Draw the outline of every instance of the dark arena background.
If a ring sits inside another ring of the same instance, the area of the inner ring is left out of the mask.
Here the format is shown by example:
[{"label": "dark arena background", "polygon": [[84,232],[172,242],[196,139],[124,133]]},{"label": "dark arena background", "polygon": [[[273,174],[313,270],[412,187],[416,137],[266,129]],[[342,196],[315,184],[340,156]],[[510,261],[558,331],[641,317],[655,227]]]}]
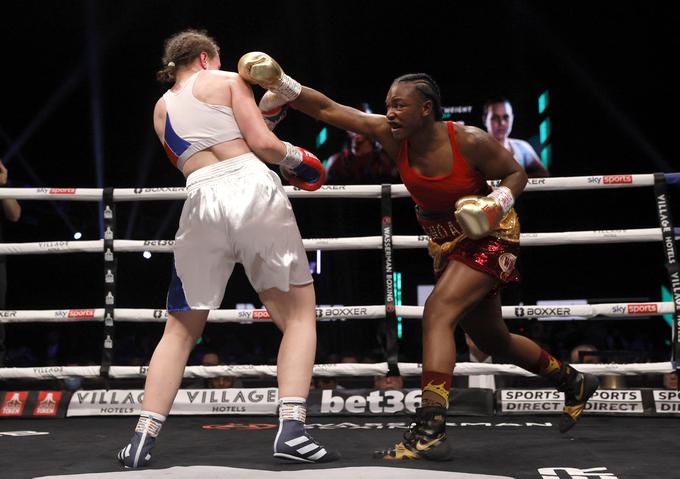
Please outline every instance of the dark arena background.
[{"label": "dark arena background", "polygon": [[[0,477],[119,477],[114,455],[134,425],[146,366],[160,336],[173,255],[157,251],[116,252],[115,290],[111,290],[103,253],[42,254],[104,238],[109,223],[103,202],[54,200],[71,189],[131,188],[141,194],[184,186],[184,177],[169,163],[151,125],[154,104],[168,86],[156,82],[164,39],[185,28],[205,29],[220,44],[222,69],[234,72],[240,55],[253,50],[270,53],[292,77],[342,103],[384,114],[386,93],[393,79],[405,73],[428,72],[440,86],[445,118],[484,129],[483,104],[499,96],[511,101],[515,118],[511,136],[530,142],[550,176],[535,179],[516,204],[524,233],[590,232],[603,239],[594,244],[568,238],[547,246],[522,246],[519,267],[523,281],[502,291],[502,305],[511,306],[508,327],[534,339],[560,359],[569,360],[576,346],[593,345],[577,362],[610,366],[605,385],[585,420],[566,436],[555,431],[559,399],[538,379],[496,372],[494,387],[471,388],[474,374],[455,376],[449,420],[457,456],[451,463],[388,464],[370,459],[372,449],[398,439],[419,396],[419,371],[396,370],[397,362],[418,365],[422,356],[420,320],[403,316],[362,317],[362,305],[386,305],[383,249],[308,250],[319,309],[317,364],[341,367],[337,375],[319,374],[313,381],[308,422],[323,443],[338,443],[343,459],[322,473],[328,477],[537,478],[680,478],[676,439],[680,407],[675,360],[679,347],[680,299],[675,234],[680,215],[677,82],[673,73],[680,48],[680,9],[673,2],[399,1],[307,1],[11,0],[1,3],[0,159],[9,173],[6,188],[42,189],[50,198],[20,199],[20,221],[0,220],[0,244],[35,243],[41,254],[6,250],[1,262],[7,273],[6,300],[0,316],[5,351],[0,364]],[[322,468],[281,465],[270,457],[275,429],[275,376],[246,373],[249,365],[275,365],[280,334],[266,316],[241,267],[236,266],[221,309],[243,311],[243,320],[208,324],[188,363],[200,367],[206,353],[214,353],[235,378],[232,385],[208,392],[204,376],[188,377],[176,404],[185,416],[169,419],[151,466],[173,477],[308,477]],[[381,237],[383,212],[378,194],[373,198],[291,198],[302,238]],[[182,201],[124,201],[115,204],[115,238],[163,246],[175,237]],[[396,305],[421,306],[434,280],[426,247],[390,250],[391,281]],[[280,138],[313,151],[330,169],[332,156],[349,150],[348,134],[291,110],[275,132]],[[115,307],[154,310],[153,321],[53,320],[23,317],[21,311],[64,311],[70,317],[105,308],[107,293],[115,292]],[[392,199],[392,236],[422,236],[409,197]],[[586,177],[592,183],[630,184],[651,173],[662,173],[643,188],[540,189],[557,178]],[[328,190],[350,184],[401,184],[397,175],[372,176],[366,173],[350,178],[329,174]],[[341,366],[386,363],[402,383],[382,388],[379,377]],[[631,230],[660,228],[668,213],[677,219],[652,241],[620,241]],[[573,315],[569,307],[610,304],[614,314]],[[667,364],[663,370],[617,373],[628,364]],[[456,332],[459,362],[471,361],[464,335]],[[51,419],[36,418],[46,397],[57,402]],[[97,367],[96,372],[72,378],[60,367]],[[128,376],[108,375],[108,366],[128,366],[137,372]],[[128,477],[158,477],[135,471]]]}]

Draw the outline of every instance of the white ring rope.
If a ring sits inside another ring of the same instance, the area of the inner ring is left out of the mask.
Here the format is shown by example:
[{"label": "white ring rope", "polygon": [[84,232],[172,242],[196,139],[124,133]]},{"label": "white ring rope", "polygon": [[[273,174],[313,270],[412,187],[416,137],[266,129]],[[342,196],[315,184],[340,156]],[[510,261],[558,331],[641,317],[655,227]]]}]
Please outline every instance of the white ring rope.
[{"label": "white ring rope", "polygon": [[[598,317],[609,318],[625,318],[655,316],[674,313],[674,306],[672,302],[650,302],[648,303],[621,303],[561,305],[518,305],[501,307],[503,319],[519,318],[580,319],[590,319]],[[101,308],[79,309],[44,310],[0,310],[0,323],[53,322],[81,322],[104,321],[105,310]],[[362,305],[354,306],[319,307],[316,311],[318,320],[323,321],[351,319],[369,319],[384,318],[386,313],[385,305]],[[209,313],[208,321],[218,323],[248,323],[271,322],[269,315],[265,309],[231,309],[229,310],[214,310]],[[116,322],[164,322],[167,318],[167,311],[163,309],[146,309],[116,308],[114,312]],[[423,306],[402,306],[395,307],[396,315],[405,319],[421,319],[423,314]]]},{"label": "white ring rope", "polygon": [[[663,240],[661,228],[642,228],[640,229],[629,229],[535,233],[520,233],[520,246],[544,246],[565,245],[652,242]],[[17,243],[0,243],[0,254],[9,255],[34,254],[89,253],[102,253],[104,245],[103,239],[89,241],[52,241]],[[308,251],[322,250],[326,251],[382,249],[383,241],[381,236],[368,236],[364,237],[324,238],[303,239],[304,248]],[[114,251],[119,252],[140,252],[145,251],[161,253],[171,253],[175,240],[114,240]],[[396,249],[427,248],[428,237],[424,235],[394,235],[392,247]],[[680,240],[680,235],[675,235],[676,240]]]},{"label": "white ring rope", "polygon": [[[638,317],[674,313],[673,302],[617,303],[593,305],[531,305],[503,306],[503,317],[588,319],[598,317]],[[523,233],[520,238],[521,246],[536,246],[570,244],[598,244],[663,241],[661,228],[639,229],[544,233]],[[655,185],[655,174],[615,175],[529,179],[526,191],[546,191],[600,189],[651,186]],[[108,324],[114,318],[104,318],[105,310],[101,308],[29,311],[0,311],[0,322],[49,322],[104,321]],[[0,188],[0,198],[29,200],[102,201],[104,190],[93,188]],[[0,244],[0,254],[41,254],[103,251],[104,240],[89,241],[56,241]],[[28,368],[0,368],[0,379],[35,378],[100,377],[101,366],[56,366]],[[381,198],[382,185],[326,185],[313,193],[286,186],[285,191],[289,197],[320,198]],[[185,377],[196,378],[223,376],[256,377],[276,375],[276,366],[239,365],[233,366],[224,365],[215,367],[192,366],[185,368]],[[632,364],[580,364],[575,367],[584,372],[621,375],[658,374],[675,371],[674,363],[669,362]],[[383,238],[378,236],[364,237],[309,239],[303,240],[306,250],[383,249]],[[182,187],[113,189],[113,201],[180,200],[186,198],[186,189]],[[370,364],[330,364],[314,366],[314,376],[366,376],[385,375],[388,371],[388,363]],[[365,318],[383,318],[386,312],[384,305],[317,308],[317,317],[322,320]],[[454,371],[456,375],[504,374],[528,376],[534,375],[514,365],[477,363],[458,363]],[[270,320],[266,310],[217,310],[210,313],[208,321],[252,323]],[[144,241],[112,240],[115,252],[172,252],[173,240],[150,240]],[[115,321],[164,321],[168,311],[160,309],[135,309],[115,308]],[[147,367],[125,366],[111,366],[107,376],[114,378],[139,378],[145,376]],[[428,237],[422,236],[393,236],[393,248],[426,248]],[[422,318],[423,308],[414,306],[396,306],[396,315],[405,318]],[[416,376],[422,373],[421,365],[416,363],[398,363],[402,376]],[[396,198],[410,196],[404,185],[391,185],[391,197]]]},{"label": "white ring rope", "polygon": [[[100,377],[100,366],[49,366],[47,367],[17,368],[0,368],[0,379],[61,379],[71,377],[96,378]],[[184,378],[207,378],[225,376],[256,378],[261,377],[276,377],[277,367],[272,365],[221,365],[219,366],[186,366],[184,374]],[[572,364],[579,371],[602,375],[625,375],[662,374],[675,371],[671,362],[611,364]],[[325,377],[346,376],[350,377],[371,376],[385,376],[388,371],[388,364],[384,362],[371,364],[354,363],[340,364],[322,364],[314,366],[313,375]],[[455,365],[454,375],[463,376],[497,374],[531,377],[536,375],[517,366],[508,364],[475,363],[463,362]],[[109,377],[120,379],[144,378],[149,366],[110,366]],[[401,376],[419,376],[422,372],[421,363],[397,363]]]},{"label": "white ring rope", "polygon": [[[543,178],[530,178],[525,191],[546,191],[600,189],[652,186],[654,182],[654,174],[636,174],[634,175],[610,175]],[[103,188],[64,188],[44,187],[46,188],[0,188],[0,198],[13,198],[21,200],[57,200],[80,201],[102,201]],[[285,186],[284,188],[289,197],[322,198],[336,197],[377,198],[381,197],[381,185],[326,185],[313,192],[300,190],[291,186]],[[156,188],[115,188],[113,194],[114,201],[179,200],[186,198],[185,187],[158,187]],[[403,184],[394,184],[392,188],[392,198],[411,196]],[[488,182],[493,184],[498,182]]]}]

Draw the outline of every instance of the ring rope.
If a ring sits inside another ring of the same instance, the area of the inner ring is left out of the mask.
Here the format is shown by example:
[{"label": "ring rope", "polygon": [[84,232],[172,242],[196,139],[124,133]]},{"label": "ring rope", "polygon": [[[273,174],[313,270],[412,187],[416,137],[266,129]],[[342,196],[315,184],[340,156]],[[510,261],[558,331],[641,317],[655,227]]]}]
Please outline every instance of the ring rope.
[{"label": "ring rope", "polygon": [[[662,241],[663,235],[661,228],[642,228],[634,229],[598,230],[537,233],[520,233],[520,246],[539,246],[626,243],[651,242]],[[0,244],[0,254],[7,255],[34,254],[87,253],[102,253],[105,240],[91,240],[89,241],[50,241]],[[383,240],[381,236],[366,236],[364,237],[324,238],[303,239],[304,248],[308,251],[320,250],[327,251],[383,249]],[[115,252],[144,252],[171,253],[175,240],[113,240]],[[394,235],[392,247],[396,249],[427,248],[428,237],[424,235]],[[675,239],[680,241],[680,228],[674,228]]]},{"label": "ring rope", "polygon": [[[49,366],[47,367],[10,368],[0,368],[0,379],[61,379],[71,377],[100,378],[101,366]],[[230,376],[251,378],[266,377],[276,377],[277,368],[273,365],[222,365],[218,366],[186,366],[184,374],[184,378],[209,378],[223,376]],[[579,371],[602,375],[625,375],[662,374],[675,371],[671,362],[608,364],[572,364]],[[374,376],[384,376],[388,371],[387,361],[380,363],[367,363],[320,364],[314,366],[313,375],[319,377],[347,376],[351,377]],[[536,375],[512,364],[499,364],[462,362],[455,365],[453,375],[463,376],[497,374],[531,377]],[[149,366],[110,366],[109,377],[120,379],[144,378]],[[422,366],[418,363],[403,363],[398,363],[399,371],[402,376],[419,376],[422,372]]]},{"label": "ring rope", "polygon": [[[185,199],[186,195],[184,187],[171,188],[114,189],[70,188],[0,188],[0,198],[50,200],[101,201],[105,196],[107,205],[113,206],[114,201]],[[108,228],[104,240],[81,242],[57,241],[33,243],[0,244],[0,254],[83,252],[104,252],[106,262],[113,258],[113,252],[148,251],[171,252],[174,241],[136,241],[114,240],[113,230]],[[632,230],[611,230],[553,233],[526,233],[521,236],[522,245],[613,243],[662,240],[667,242],[678,235],[678,228],[674,229],[670,227]],[[530,311],[550,311],[550,316],[590,317],[607,315],[607,311],[598,312],[594,308],[610,308],[611,316],[645,316],[678,312],[675,303],[622,303],[610,305],[530,306],[511,306],[503,308],[503,317],[538,317]],[[663,174],[599,176],[530,179],[526,189],[532,191],[658,186],[659,181],[667,183],[680,183],[680,173]],[[144,377],[146,370],[135,366],[113,366],[102,360],[102,366],[37,368],[0,368],[0,377],[57,377],[49,374],[75,374],[78,370],[96,377]],[[383,185],[328,185],[315,192],[305,192],[289,186],[284,188],[289,197],[350,197],[385,198]],[[306,249],[383,249],[383,237],[365,237],[361,238],[332,238],[304,240]],[[113,315],[118,322],[126,317],[126,310],[110,306],[104,309],[42,311],[52,321],[64,320],[57,313],[66,314],[66,321],[81,320],[105,320],[105,324],[113,324]],[[675,370],[675,362],[617,365],[579,365],[579,369],[618,374],[656,374]],[[204,366],[187,367],[188,377],[210,377],[223,374],[225,370],[248,376],[275,375],[276,366],[215,366],[220,370],[206,372]],[[499,373],[533,375],[513,365],[494,365],[474,363],[459,363],[455,374],[484,374]],[[212,321],[232,321],[229,316],[236,313],[238,322],[252,322],[257,319],[266,320],[266,312],[260,312],[261,318],[254,318],[256,310],[251,310],[251,316],[243,318],[244,310],[224,310],[211,313]],[[427,236],[389,236],[394,248],[426,248]],[[389,370],[387,362],[371,365],[341,365],[356,375],[386,374]],[[28,320],[26,311],[0,311],[0,322],[36,321],[36,314]],[[402,375],[417,375],[421,373],[420,363],[398,363],[397,370]],[[316,365],[314,375],[343,375],[345,369],[335,369],[336,365]],[[403,317],[422,317],[422,307],[404,306],[396,313]],[[388,197],[408,197],[409,193],[403,185],[392,185]],[[142,311],[145,317],[151,311],[152,319],[162,321],[165,310],[127,310]],[[385,317],[385,305],[358,308],[375,308],[376,317]],[[75,311],[88,311],[89,317],[67,317]],[[323,318],[324,313],[324,308],[318,308]],[[343,319],[353,315],[342,314]],[[132,321],[149,321],[145,318]]]},{"label": "ring rope", "polygon": [[[650,186],[654,185],[654,174],[635,174],[633,175],[610,175],[544,178],[530,178],[527,184],[525,191],[549,191],[622,188]],[[21,200],[57,200],[80,201],[101,201],[103,193],[102,188],[86,188],[47,187],[43,188],[0,188],[0,198],[13,198]],[[381,185],[326,185],[313,192],[305,191],[289,186],[283,187],[289,197],[319,198],[338,197],[371,198],[381,198]],[[116,188],[113,193],[113,201],[181,200],[186,198],[185,187],[158,187],[156,188]],[[403,184],[394,184],[391,195],[393,198],[410,196]],[[665,173],[664,176],[668,184],[680,183],[680,173]],[[498,184],[493,181],[489,184]]]},{"label": "ring rope", "polygon": [[[502,307],[502,315],[504,319],[519,318],[548,318],[552,320],[564,318],[568,320],[578,319],[613,318],[633,318],[671,314],[675,311],[673,302],[656,302],[636,303],[617,303],[562,305],[515,305]],[[0,323],[53,322],[52,323],[105,321],[105,308],[73,308],[53,310],[0,310]],[[385,305],[361,305],[357,306],[316,307],[318,321],[326,321],[350,319],[374,319],[385,318]],[[208,318],[208,322],[221,323],[259,323],[272,321],[266,309],[226,309],[210,311]],[[163,309],[149,309],[115,308],[115,321],[130,322],[164,322],[167,318],[167,311]],[[395,307],[396,315],[406,319],[420,319],[423,315],[423,306],[400,305]]]}]

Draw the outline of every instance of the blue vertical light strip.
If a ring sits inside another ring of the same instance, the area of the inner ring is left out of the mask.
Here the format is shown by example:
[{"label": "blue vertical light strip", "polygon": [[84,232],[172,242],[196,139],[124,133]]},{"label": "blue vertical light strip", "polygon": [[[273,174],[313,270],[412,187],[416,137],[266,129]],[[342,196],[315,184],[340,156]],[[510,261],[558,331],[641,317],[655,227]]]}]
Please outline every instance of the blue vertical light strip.
[{"label": "blue vertical light strip", "polygon": [[542,148],[541,153],[541,161],[546,168],[547,168],[550,162],[551,156],[551,146],[552,145],[548,144]]},{"label": "blue vertical light strip", "polygon": [[[399,272],[394,272],[393,275],[394,290],[394,294],[395,306],[402,306],[402,274]],[[397,317],[397,338],[400,339],[402,338],[402,317]]]},{"label": "blue vertical light strip", "polygon": [[316,253],[316,274],[321,274],[321,250],[317,250]]},{"label": "blue vertical light strip", "polygon": [[546,110],[549,104],[549,92],[550,91],[546,90],[539,96],[538,103],[538,109],[539,115],[543,115]]},{"label": "blue vertical light strip", "polygon": [[[661,302],[673,302],[673,297],[670,291],[664,286],[661,287]],[[671,328],[673,325],[673,314],[665,314],[661,316],[668,324]]]},{"label": "blue vertical light strip", "polygon": [[317,136],[316,141],[316,148],[320,148],[327,140],[328,131],[326,127],[323,127]]},{"label": "blue vertical light strip", "polygon": [[541,161],[545,168],[548,169],[551,162],[552,150],[550,142],[551,136],[551,123],[548,110],[550,103],[550,97],[549,90],[546,90],[540,94],[538,100],[538,111],[541,121],[539,128],[540,140],[541,145],[540,152]]},{"label": "blue vertical light strip", "polygon": [[544,147],[550,136],[551,125],[550,122],[550,118],[548,117],[541,122],[540,127],[540,141],[543,146],[544,144]]}]

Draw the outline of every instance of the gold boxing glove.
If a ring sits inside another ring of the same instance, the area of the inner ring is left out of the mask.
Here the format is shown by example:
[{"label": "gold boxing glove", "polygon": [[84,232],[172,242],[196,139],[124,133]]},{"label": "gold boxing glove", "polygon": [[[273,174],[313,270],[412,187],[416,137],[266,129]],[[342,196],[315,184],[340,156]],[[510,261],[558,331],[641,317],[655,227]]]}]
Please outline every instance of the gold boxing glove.
[{"label": "gold boxing glove", "polygon": [[455,217],[465,235],[471,239],[479,239],[486,236],[497,227],[505,214],[509,211],[513,204],[514,200],[508,187],[499,187],[490,194],[486,196],[466,196],[459,199],[455,205]]},{"label": "gold boxing glove", "polygon": [[301,84],[284,73],[282,69],[274,59],[266,53],[260,52],[249,52],[242,56],[238,63],[238,72],[240,76],[250,83],[258,84],[262,87],[275,93],[284,98],[288,102],[292,101],[298,97],[301,91]]}]

